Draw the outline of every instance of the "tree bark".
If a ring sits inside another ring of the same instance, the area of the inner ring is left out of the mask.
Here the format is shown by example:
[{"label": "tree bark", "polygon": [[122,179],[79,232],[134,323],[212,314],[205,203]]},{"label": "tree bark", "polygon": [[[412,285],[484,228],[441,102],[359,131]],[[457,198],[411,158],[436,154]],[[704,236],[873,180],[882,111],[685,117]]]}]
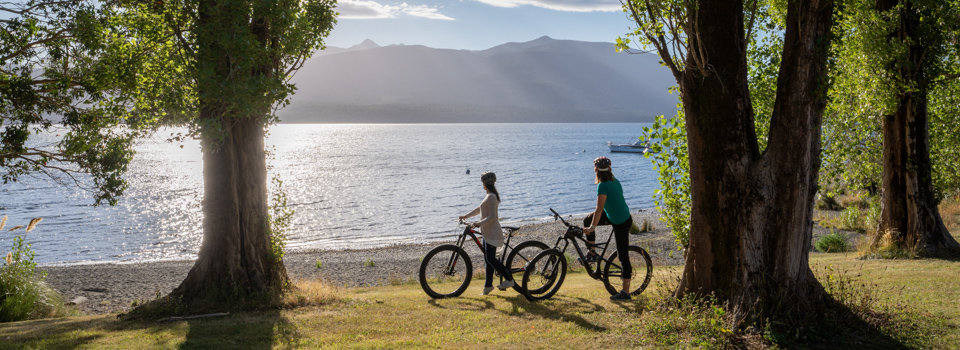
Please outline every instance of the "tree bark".
[{"label": "tree bark", "polygon": [[[787,27],[767,150],[760,155],[748,86],[746,48],[742,2],[733,0],[702,0],[698,7],[688,9],[692,31],[685,70],[680,82],[688,137],[692,199],[691,234],[686,265],[676,294],[714,295],[753,317],[777,317],[810,310],[806,306],[823,303],[825,292],[808,267],[808,254],[811,245],[813,204],[818,180],[822,112],[825,106],[826,59],[829,46],[833,4],[831,0],[792,1],[788,6]],[[691,55],[708,58],[703,67],[696,67]]]},{"label": "tree bark", "polygon": [[[898,42],[911,42],[902,64],[892,64],[894,73],[902,84],[913,84],[915,89],[900,88],[898,105],[893,114],[885,116],[882,123],[883,147],[882,209],[878,233],[874,243],[875,249],[878,245],[883,234],[890,234],[895,241],[919,256],[931,257],[954,256],[960,255],[960,246],[945,227],[937,207],[938,201],[934,194],[930,153],[928,106],[928,93],[932,78],[927,71],[927,65],[938,63],[925,60],[926,46],[933,44],[919,34],[921,10],[915,7],[912,2],[906,1],[898,11],[898,24],[891,38]],[[877,2],[877,11],[888,12],[901,2],[895,0],[882,0]]]},{"label": "tree bark", "polygon": [[172,294],[190,298],[202,298],[211,294],[229,294],[258,293],[274,290],[285,285],[288,279],[284,265],[272,252],[268,211],[267,176],[264,143],[264,130],[267,111],[263,107],[272,103],[254,100],[266,94],[248,93],[257,87],[248,77],[265,80],[273,79],[271,67],[250,65],[245,60],[253,59],[246,37],[255,37],[261,46],[271,45],[264,20],[251,20],[248,4],[242,1],[200,1],[196,31],[198,76],[197,83],[204,165],[203,238],[198,259],[186,278]]},{"label": "tree bark", "polygon": [[203,239],[198,259],[186,278],[173,294],[191,297],[201,297],[221,289],[243,292],[260,292],[283,286],[288,279],[283,263],[275,259],[271,249],[269,232],[267,182],[264,147],[264,128],[261,118],[249,117],[245,118],[222,118],[227,134],[218,146],[216,140],[203,140],[204,163]]}]

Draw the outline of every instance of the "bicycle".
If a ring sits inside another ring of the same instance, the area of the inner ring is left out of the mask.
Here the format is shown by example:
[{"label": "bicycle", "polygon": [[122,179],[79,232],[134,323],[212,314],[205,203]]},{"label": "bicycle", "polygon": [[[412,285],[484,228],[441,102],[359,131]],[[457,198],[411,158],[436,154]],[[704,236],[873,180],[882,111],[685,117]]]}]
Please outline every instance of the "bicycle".
[{"label": "bicycle", "polygon": [[[473,265],[463,246],[469,236],[479,249],[484,252],[481,241],[478,237],[479,232],[466,225],[458,237],[456,244],[447,244],[436,247],[426,254],[421,263],[419,270],[419,281],[422,288],[429,296],[435,299],[460,296],[470,284],[473,272]],[[537,254],[549,248],[545,243],[532,240],[523,242],[514,247],[510,246],[510,241],[518,227],[503,227],[505,239],[504,246],[496,258],[508,268],[516,281],[523,273],[528,262]],[[513,289],[522,294],[524,294],[519,284],[515,282]],[[461,219],[457,228],[465,223]],[[503,282],[504,276],[499,277]],[[509,249],[510,254],[506,254]]]},{"label": "bicycle", "polygon": [[[622,276],[622,268],[619,264],[618,252],[614,252],[608,258],[604,258],[613,234],[612,229],[606,243],[594,244],[598,248],[602,248],[595,267],[587,259],[577,240],[587,243],[583,236],[582,228],[568,223],[555,211],[551,208],[555,220],[559,219],[568,229],[559,237],[553,248],[542,251],[532,259],[523,275],[521,282],[525,297],[531,301],[543,300],[552,297],[559,289],[565,278],[567,266],[565,251],[572,244],[580,261],[591,278],[603,281],[606,290],[612,295],[620,290],[611,283],[611,279]],[[639,286],[630,292],[631,296],[639,295],[648,285],[652,276],[652,263],[648,253],[641,247],[631,244],[628,248],[629,260],[634,269],[630,280],[636,281],[637,276],[645,270],[646,274]]]}]

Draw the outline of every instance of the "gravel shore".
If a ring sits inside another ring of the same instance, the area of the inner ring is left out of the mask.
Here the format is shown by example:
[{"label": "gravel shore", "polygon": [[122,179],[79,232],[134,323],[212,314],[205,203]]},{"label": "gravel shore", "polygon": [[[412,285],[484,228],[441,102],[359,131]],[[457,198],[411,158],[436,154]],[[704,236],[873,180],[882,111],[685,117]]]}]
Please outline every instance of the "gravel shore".
[{"label": "gravel shore", "polygon": [[[147,301],[169,293],[181,283],[193,265],[193,261],[168,261],[160,262],[125,264],[104,264],[69,266],[54,266],[40,267],[48,272],[47,282],[63,296],[66,301],[73,302],[81,312],[89,314],[101,314],[126,312],[134,301]],[[335,285],[350,287],[388,285],[416,279],[421,258],[431,249],[440,244],[394,246],[374,249],[330,251],[308,251],[288,253],[284,258],[286,269],[293,280],[322,279]],[[631,236],[631,243],[639,245],[648,251],[655,266],[679,265],[683,263],[682,254],[676,250],[676,244],[670,231],[658,218],[658,212],[651,210],[642,210],[634,215],[634,221],[639,225],[646,221],[653,225],[653,231]],[[564,228],[558,220],[523,225],[514,235],[511,246],[527,240],[538,240],[552,246]],[[473,244],[468,242],[465,249],[471,256],[475,266],[483,265],[481,253]],[[602,227],[597,240],[604,241],[610,229]],[[581,222],[582,216],[567,219],[578,226]],[[815,226],[814,237],[823,234],[823,229]],[[321,261],[321,268],[316,268],[317,261]]]}]

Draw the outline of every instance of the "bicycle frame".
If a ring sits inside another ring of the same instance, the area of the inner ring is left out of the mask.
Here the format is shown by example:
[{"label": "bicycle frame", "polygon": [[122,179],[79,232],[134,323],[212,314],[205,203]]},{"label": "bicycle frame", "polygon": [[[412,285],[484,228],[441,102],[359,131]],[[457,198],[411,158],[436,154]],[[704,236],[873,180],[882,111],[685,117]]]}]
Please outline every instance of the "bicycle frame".
[{"label": "bicycle frame", "polygon": [[559,219],[568,228],[567,232],[559,237],[553,248],[565,255],[566,249],[572,244],[576,252],[578,257],[584,266],[586,271],[591,278],[598,280],[602,279],[601,264],[599,263],[609,261],[604,257],[608,248],[613,235],[612,229],[605,243],[599,244],[593,244],[598,247],[602,247],[599,260],[595,262],[595,266],[590,266],[591,262],[586,262],[586,257],[577,240],[583,241],[585,247],[589,244],[583,236],[582,228],[568,223],[555,211],[551,207],[550,211],[554,213],[555,219]]},{"label": "bicycle frame", "polygon": [[[458,248],[462,249],[468,237],[469,236],[476,245],[486,260],[486,252],[481,241],[478,237],[479,232],[475,231],[467,225],[458,237],[456,245]],[[504,263],[507,255],[507,250],[512,248],[509,244],[514,232],[519,228],[509,227],[503,227],[507,232],[504,243],[504,249],[497,256],[493,257],[503,263]],[[447,265],[452,271],[456,266],[459,255],[452,255]],[[494,273],[499,276],[498,272]],[[500,276],[501,280],[504,276]]]}]

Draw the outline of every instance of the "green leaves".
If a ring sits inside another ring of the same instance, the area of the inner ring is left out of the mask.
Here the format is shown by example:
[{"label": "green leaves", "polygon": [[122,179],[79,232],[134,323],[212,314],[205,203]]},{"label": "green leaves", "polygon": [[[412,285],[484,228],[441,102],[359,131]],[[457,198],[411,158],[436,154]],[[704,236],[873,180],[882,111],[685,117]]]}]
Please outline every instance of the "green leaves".
[{"label": "green leaves", "polygon": [[687,148],[684,115],[681,108],[672,118],[657,116],[652,126],[643,128],[643,138],[651,141],[651,151],[643,155],[650,159],[659,175],[660,189],[656,190],[653,197],[655,205],[662,215],[661,219],[671,228],[679,249],[685,248],[689,243],[691,206],[688,152]]}]

